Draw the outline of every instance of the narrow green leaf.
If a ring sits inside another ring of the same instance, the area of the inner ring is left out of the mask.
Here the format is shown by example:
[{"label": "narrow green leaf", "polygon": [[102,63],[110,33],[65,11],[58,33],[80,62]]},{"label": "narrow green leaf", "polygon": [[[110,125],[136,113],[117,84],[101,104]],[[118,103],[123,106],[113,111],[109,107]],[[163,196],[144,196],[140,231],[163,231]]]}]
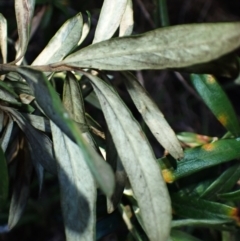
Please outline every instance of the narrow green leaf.
[{"label": "narrow green leaf", "polygon": [[97,188],[93,177],[84,159],[84,154],[75,143],[70,140],[53,122],[50,122],[52,131],[55,154],[58,161],[58,176],[60,185],[62,210],[65,224],[65,230],[67,241],[90,240],[95,240],[95,229],[96,191]]},{"label": "narrow green leaf", "polygon": [[182,142],[187,145],[191,147],[194,147],[209,143],[210,142],[214,141],[216,138],[198,134],[189,132],[180,132],[182,133],[177,133],[177,138]]},{"label": "narrow green leaf", "polygon": [[30,35],[33,14],[34,12],[35,0],[15,0],[15,11],[17,22],[18,33],[19,37],[19,41],[17,45],[17,54],[16,58],[18,58],[23,57],[26,51]]},{"label": "narrow green leaf", "polygon": [[227,193],[219,194],[218,193],[218,197],[224,200],[233,201],[239,201],[240,199],[240,190],[238,190],[236,191]]},{"label": "narrow green leaf", "polygon": [[165,0],[157,0],[159,10],[160,24],[163,27],[169,26],[170,25],[169,22],[168,10],[167,5],[167,1]]},{"label": "narrow green leaf", "polygon": [[172,221],[172,228],[188,226],[195,227],[205,227],[210,228],[223,225],[224,224],[228,222],[229,221],[217,220],[213,220],[205,219],[207,220],[201,219],[184,219],[180,220]]},{"label": "narrow green leaf", "polygon": [[144,224],[144,228],[148,236],[151,241],[166,241],[169,235],[170,228],[171,214],[170,201],[167,189],[156,162],[152,149],[139,125],[112,87],[107,84],[97,77],[87,73],[84,73],[92,82],[95,91],[99,99],[110,132],[118,153],[131,184],[135,196],[141,210],[142,219]]},{"label": "narrow green leaf", "polygon": [[141,114],[144,120],[155,137],[158,141],[174,158],[179,159],[183,157],[183,151],[179,142],[174,132],[166,120],[156,104],[153,101],[147,92],[134,77],[134,76],[129,73],[124,73],[125,79],[124,77],[124,82],[131,97],[138,110]]},{"label": "narrow green leaf", "polygon": [[201,240],[185,232],[178,230],[172,230],[171,233],[171,238],[172,240],[170,241],[201,241]]},{"label": "narrow green leaf", "polygon": [[127,36],[132,34],[134,22],[133,15],[133,7],[132,0],[127,0],[127,2],[125,10],[120,23],[119,30],[119,36]]},{"label": "narrow green leaf", "polygon": [[10,205],[8,223],[8,227],[10,231],[16,224],[17,224],[21,217],[23,213],[27,203],[29,196],[29,192],[32,174],[33,168],[28,151],[25,149],[21,149],[19,153],[18,154],[19,157],[17,166],[16,175],[13,186],[13,191]]},{"label": "narrow green leaf", "polygon": [[168,182],[172,182],[186,176],[190,175],[194,173],[212,166],[220,164],[240,157],[240,141],[233,139],[227,139],[225,140],[221,140],[198,147],[190,149],[187,149],[184,153],[184,158],[179,162],[177,162],[177,166],[175,170],[171,169],[167,169],[162,170],[164,178]]},{"label": "narrow green leaf", "polygon": [[0,13],[0,46],[2,58],[2,62],[5,63],[7,63],[7,22],[4,16]]},{"label": "narrow green leaf", "polygon": [[188,218],[199,219],[217,220],[232,221],[239,221],[239,217],[238,214],[239,210],[236,208],[228,206],[227,205],[215,202],[208,201],[203,199],[191,197],[192,196],[180,196],[175,194],[171,196],[172,200],[173,211],[176,215]]},{"label": "narrow green leaf", "polygon": [[154,69],[177,68],[184,67],[200,63],[208,62],[236,49],[240,46],[240,23],[236,23],[198,24],[181,25],[159,29],[135,36],[116,38],[101,42],[82,49],[70,55],[63,61],[52,65],[55,66],[66,64],[72,66],[84,68],[92,68],[110,70],[131,70]]},{"label": "narrow green leaf", "polygon": [[209,185],[201,195],[202,199],[203,197],[206,199],[216,199],[219,193],[227,192],[227,191],[231,190],[234,185],[236,184],[240,177],[240,165],[238,164],[236,164],[226,170],[213,182]]},{"label": "narrow green leaf", "polygon": [[96,29],[94,38],[93,43],[101,42],[102,41],[111,38],[119,26],[120,23],[126,8],[127,2],[129,0],[114,0],[116,1],[108,0],[104,0],[103,4]]},{"label": "narrow green leaf", "polygon": [[76,47],[81,38],[83,25],[83,21],[81,13],[80,13],[68,20],[67,20],[52,38],[47,45],[34,61],[31,65],[39,65],[48,64],[60,61]]},{"label": "narrow green leaf", "polygon": [[109,196],[112,194],[114,187],[114,177],[111,169],[107,163],[84,141],[78,126],[74,121],[69,118],[69,115],[63,107],[60,99],[58,95],[46,78],[42,73],[28,68],[21,67],[17,69],[18,71],[26,80],[33,92],[36,99],[38,103],[41,108],[45,113],[70,139],[77,143],[84,155],[84,159],[87,163],[93,175],[97,181],[102,190]]},{"label": "narrow green leaf", "polygon": [[227,96],[217,81],[213,76],[209,75],[198,75],[192,74],[191,77],[192,82],[195,88],[203,99],[206,104],[216,117],[223,126],[235,136],[239,136],[240,134],[240,127],[238,119],[232,106]]},{"label": "narrow green leaf", "polygon": [[13,128],[13,122],[12,118],[9,118],[6,128],[4,130],[0,139],[1,146],[3,151],[5,152],[7,149],[9,143]]},{"label": "narrow green leaf", "polygon": [[0,182],[0,210],[2,209],[5,204],[6,201],[8,196],[9,181],[8,174],[8,170],[6,161],[4,153],[1,147],[0,148]]}]

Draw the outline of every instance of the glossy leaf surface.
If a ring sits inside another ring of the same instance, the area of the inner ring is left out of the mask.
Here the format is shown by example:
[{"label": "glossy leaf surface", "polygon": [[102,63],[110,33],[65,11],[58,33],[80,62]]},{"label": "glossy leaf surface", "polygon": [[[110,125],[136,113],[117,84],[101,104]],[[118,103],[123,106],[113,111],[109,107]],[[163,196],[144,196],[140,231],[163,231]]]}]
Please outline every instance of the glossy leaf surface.
[{"label": "glossy leaf surface", "polygon": [[209,75],[198,75],[192,74],[191,77],[192,82],[195,88],[203,99],[206,104],[222,125],[235,136],[239,136],[240,134],[240,127],[238,119],[232,106],[227,96],[217,81],[213,76]]},{"label": "glossy leaf surface", "polygon": [[235,221],[239,222],[238,211],[239,211],[237,208],[228,206],[227,205],[215,202],[212,202],[201,199],[188,196],[173,195],[172,198],[172,202],[174,213],[175,214],[182,217],[198,219],[218,220],[222,220],[231,222]]},{"label": "glossy leaf surface", "polygon": [[212,166],[220,164],[240,157],[240,141],[233,139],[227,139],[225,140],[221,140],[198,147],[186,150],[184,153],[184,157],[181,161],[177,163],[176,169],[163,169],[163,175],[166,182],[172,182],[183,177],[185,177],[194,173]]}]

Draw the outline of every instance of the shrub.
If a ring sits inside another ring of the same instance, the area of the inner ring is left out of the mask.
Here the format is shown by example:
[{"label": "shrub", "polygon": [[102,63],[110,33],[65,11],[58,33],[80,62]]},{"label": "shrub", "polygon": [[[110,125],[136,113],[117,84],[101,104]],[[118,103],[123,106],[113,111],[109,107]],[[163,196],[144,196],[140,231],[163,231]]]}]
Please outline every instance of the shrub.
[{"label": "shrub", "polygon": [[[92,44],[83,48],[82,44],[89,32],[90,20],[85,21],[80,13],[66,21],[30,66],[24,58],[33,31],[32,24],[35,0],[15,0],[15,8],[19,40],[14,43],[17,58],[11,62],[7,62],[7,20],[0,14],[0,41],[2,60],[0,67],[2,81],[0,83],[1,115],[1,155],[0,166],[1,178],[0,193],[1,209],[5,207],[9,194],[9,176],[17,181],[13,183],[10,194],[11,198],[7,230],[11,230],[18,222],[22,215],[28,199],[33,168],[38,178],[40,192],[44,181],[44,171],[58,176],[61,198],[61,206],[67,240],[95,240],[96,208],[97,188],[107,196],[107,212],[112,213],[116,210],[122,213],[129,229],[129,238],[137,240],[165,241],[170,240],[198,240],[192,236],[182,231],[181,227],[186,226],[203,227],[230,232],[239,222],[239,214],[234,202],[239,199],[239,191],[234,189],[239,176],[239,165],[236,159],[240,158],[239,143],[240,125],[233,108],[224,91],[214,76],[217,65],[221,73],[227,73],[225,55],[237,49],[240,44],[240,23],[188,24],[161,28],[138,35],[132,35],[133,23],[132,5],[130,0],[105,0],[102,8]],[[153,100],[131,71],[148,69],[171,69],[190,72],[192,84],[212,112],[228,132],[223,138],[217,138],[185,132],[176,135]],[[113,71],[118,71],[133,102],[152,134],[166,151],[166,155],[157,160],[142,127],[135,118],[112,84]],[[104,115],[107,127],[104,131],[84,109],[84,99],[95,96],[95,104]],[[211,168],[225,162],[229,162],[229,166],[219,176],[216,168]],[[15,161],[16,171],[8,170]],[[112,37],[118,28],[119,37]],[[235,55],[228,55],[235,61]]]}]

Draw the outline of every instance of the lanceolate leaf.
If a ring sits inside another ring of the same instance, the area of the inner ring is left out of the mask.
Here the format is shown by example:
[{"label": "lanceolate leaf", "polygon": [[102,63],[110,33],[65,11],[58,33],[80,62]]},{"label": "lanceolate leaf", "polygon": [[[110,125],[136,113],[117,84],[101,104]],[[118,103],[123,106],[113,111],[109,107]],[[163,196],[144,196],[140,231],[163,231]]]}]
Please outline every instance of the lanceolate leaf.
[{"label": "lanceolate leaf", "polygon": [[226,170],[213,182],[209,185],[201,195],[202,198],[209,199],[216,199],[219,193],[227,192],[227,191],[231,190],[234,185],[236,184],[240,177],[240,165],[238,164],[236,164]]},{"label": "lanceolate leaf", "polygon": [[134,76],[129,73],[124,73],[125,78],[124,81],[126,85],[128,91],[132,99],[138,110],[141,114],[144,120],[155,137],[159,142],[174,158],[179,159],[183,157],[183,151],[177,138],[175,134],[172,129],[167,122],[162,113],[146,91],[141,85],[134,77]]},{"label": "lanceolate leaf", "polygon": [[210,109],[222,125],[235,136],[239,136],[240,134],[240,128],[239,121],[231,104],[227,96],[220,86],[217,81],[213,76],[209,75],[198,75],[192,74],[191,76],[192,82],[195,88],[203,99],[206,104]]},{"label": "lanceolate leaf", "polygon": [[86,76],[92,81],[94,89],[100,101],[105,118],[114,143],[117,148],[117,151],[130,181],[135,196],[141,210],[142,219],[144,224],[144,228],[148,236],[151,241],[166,241],[169,235],[171,215],[170,201],[166,187],[158,168],[153,152],[144,134],[139,125],[112,87],[108,85],[96,76],[85,73]]},{"label": "lanceolate leaf", "polygon": [[3,151],[5,152],[8,146],[10,139],[13,128],[13,122],[12,118],[9,118],[8,123],[2,134],[2,135],[0,139],[1,146]]},{"label": "lanceolate leaf", "polygon": [[18,163],[16,171],[16,178],[15,178],[13,186],[14,186],[10,206],[8,222],[8,226],[9,230],[13,228],[17,223],[21,217],[22,215],[28,200],[29,195],[29,191],[31,180],[31,179],[33,168],[28,151],[26,149],[26,145],[24,144],[25,145],[25,149],[21,149],[19,153],[18,154],[19,156]]},{"label": "lanceolate leaf", "polygon": [[1,147],[0,148],[0,182],[0,210],[2,209],[7,199],[8,195],[9,180],[8,177],[8,170],[6,160],[4,154],[4,153]]},{"label": "lanceolate leaf", "polygon": [[136,36],[116,38],[101,42],[82,49],[70,55],[63,61],[54,65],[64,64],[79,67],[113,70],[130,70],[153,69],[178,68],[205,62],[215,59],[229,52],[234,50],[240,46],[240,23],[219,23],[217,24],[194,24],[169,27],[159,29]]},{"label": "lanceolate leaf", "polygon": [[224,200],[235,201],[239,201],[240,199],[240,190],[238,190],[233,192],[220,194],[219,193],[218,197]]},{"label": "lanceolate leaf", "polygon": [[132,34],[133,27],[134,23],[133,16],[133,7],[132,0],[127,0],[127,3],[124,14],[123,13],[122,19],[120,23],[119,32],[119,36],[127,36]]},{"label": "lanceolate leaf", "polygon": [[220,220],[227,221],[239,221],[239,216],[238,212],[240,211],[236,208],[225,205],[220,203],[207,201],[202,199],[192,197],[188,196],[180,196],[176,194],[172,196],[172,200],[173,210],[174,214],[184,217],[198,219]]},{"label": "lanceolate leaf", "polygon": [[15,0],[15,10],[17,22],[18,33],[19,37],[19,41],[17,45],[17,58],[22,57],[23,57],[26,51],[30,35],[30,32],[33,14],[34,12],[35,0]]},{"label": "lanceolate leaf", "polygon": [[128,0],[114,0],[116,1],[108,0],[104,0],[103,7],[102,5],[101,11],[94,38],[93,43],[101,42],[102,41],[111,38],[119,26],[120,23],[123,15],[125,11]]},{"label": "lanceolate leaf", "polygon": [[171,233],[171,241],[201,241],[201,240],[185,232],[178,230],[172,230]]},{"label": "lanceolate leaf", "polygon": [[82,32],[83,22],[82,15],[79,13],[74,17],[65,22],[64,24],[52,38],[47,45],[34,61],[31,65],[40,65],[52,63],[60,61],[72,50],[76,47],[81,38]]},{"label": "lanceolate leaf", "polygon": [[183,177],[190,175],[194,173],[212,166],[216,165],[235,159],[240,158],[240,142],[234,139],[228,139],[224,140],[221,140],[198,147],[186,150],[184,153],[184,157],[181,161],[177,163],[177,166],[175,170],[166,168],[162,170],[163,175],[166,182],[172,182]]},{"label": "lanceolate leaf", "polygon": [[86,143],[83,139],[80,131],[77,124],[69,118],[69,115],[62,106],[60,98],[46,78],[42,73],[28,68],[20,67],[22,68],[18,68],[18,72],[24,77],[32,90],[37,101],[39,105],[48,117],[72,140],[77,143],[83,153],[84,159],[87,163],[91,171],[101,188],[109,197],[112,193],[114,188],[114,177],[111,169],[107,163],[88,145]]},{"label": "lanceolate leaf", "polygon": [[3,63],[6,63],[7,61],[7,22],[3,15],[0,12],[0,47]]},{"label": "lanceolate leaf", "polygon": [[62,209],[64,220],[66,237],[68,241],[89,240],[95,240],[95,221],[96,188],[97,188],[93,177],[84,159],[84,154],[75,143],[68,138],[52,121],[51,123],[52,133],[55,153],[58,163],[58,176],[60,185]]},{"label": "lanceolate leaf", "polygon": [[219,220],[201,219],[182,219],[180,220],[172,221],[172,226],[173,228],[180,227],[188,226],[203,227],[214,227],[221,226],[221,225],[226,223],[230,221],[224,221],[220,219]]}]

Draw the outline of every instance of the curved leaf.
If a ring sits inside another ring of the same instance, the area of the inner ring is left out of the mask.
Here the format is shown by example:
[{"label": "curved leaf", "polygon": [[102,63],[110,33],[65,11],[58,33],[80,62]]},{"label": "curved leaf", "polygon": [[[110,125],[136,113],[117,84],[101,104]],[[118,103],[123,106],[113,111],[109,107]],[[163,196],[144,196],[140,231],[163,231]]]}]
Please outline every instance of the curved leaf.
[{"label": "curved leaf", "polygon": [[95,91],[99,99],[110,132],[118,153],[131,184],[135,196],[141,210],[142,219],[144,224],[144,228],[148,236],[151,241],[166,241],[169,235],[170,228],[171,214],[170,200],[166,186],[159,171],[153,152],[144,134],[139,125],[112,87],[108,85],[99,78],[88,73],[84,73],[92,82]]},{"label": "curved leaf", "polygon": [[114,0],[116,1],[108,0],[104,0],[100,15],[96,29],[94,38],[93,43],[101,42],[102,41],[111,38],[119,26],[120,23],[123,15],[125,11],[128,0]]},{"label": "curved leaf", "polygon": [[7,22],[3,15],[0,12],[0,46],[1,52],[3,63],[7,63]]},{"label": "curved leaf", "polygon": [[218,197],[224,200],[233,201],[239,201],[240,199],[240,190],[238,190],[236,191],[227,193],[219,194],[218,193]]},{"label": "curved leaf", "polygon": [[226,192],[232,189],[235,184],[236,184],[240,177],[240,165],[238,164],[236,164],[226,170],[207,187],[201,195],[202,198],[209,199],[216,199],[220,192],[221,193]]},{"label": "curved leaf", "polygon": [[228,206],[220,203],[208,201],[201,199],[189,196],[180,196],[175,194],[175,195],[170,196],[172,197],[172,202],[174,213],[180,216],[184,217],[197,219],[220,220],[231,222],[235,221],[239,221],[238,212],[238,208]]},{"label": "curved leaf", "polygon": [[132,0],[127,0],[127,4],[123,15],[120,23],[119,32],[119,36],[127,36],[132,34],[134,22],[133,17],[133,7]]},{"label": "curved leaf", "polygon": [[102,190],[109,196],[113,193],[114,187],[114,176],[112,171],[109,165],[96,153],[94,149],[90,146],[83,140],[81,132],[78,126],[74,121],[69,118],[69,115],[63,107],[60,99],[58,95],[46,78],[41,72],[25,67],[17,68],[18,73],[26,80],[33,92],[36,99],[38,103],[41,108],[45,113],[71,140],[77,143],[92,173]]},{"label": "curved leaf", "polygon": [[64,219],[66,237],[68,241],[89,240],[95,240],[95,229],[96,191],[97,188],[93,177],[84,159],[85,158],[83,153],[76,144],[69,139],[51,120],[51,125],[55,155],[58,161],[58,175],[60,186],[62,210]]},{"label": "curved leaf", "polygon": [[52,65],[55,66],[66,64],[72,66],[84,68],[92,68],[110,70],[131,70],[154,69],[177,68],[184,67],[200,63],[208,62],[236,49],[240,46],[240,23],[218,23],[214,24],[194,24],[184,25],[162,28],[139,35],[112,39],[88,46],[70,55],[63,61]]},{"label": "curved leaf", "polygon": [[226,140],[221,140],[206,144],[202,146],[194,148],[188,149],[184,152],[184,157],[179,163],[178,161],[176,169],[167,167],[162,169],[162,173],[166,182],[170,183],[179,179],[185,177],[194,173],[212,166],[216,165],[235,159],[240,158],[240,141],[233,139],[224,139]]},{"label": "curved leaf", "polygon": [[18,33],[19,37],[19,41],[17,45],[17,54],[16,58],[23,57],[26,51],[30,35],[30,31],[31,27],[33,14],[34,12],[35,0],[15,0],[15,11],[17,22]]},{"label": "curved leaf", "polygon": [[216,117],[223,126],[235,136],[239,136],[240,134],[240,126],[239,121],[236,115],[232,105],[229,100],[227,96],[217,81],[213,76],[209,75],[198,75],[192,74],[191,77],[192,82],[195,88],[203,99],[206,104]]},{"label": "curved leaf", "polygon": [[40,65],[52,63],[60,61],[72,50],[77,46],[81,38],[83,25],[83,21],[81,13],[80,13],[68,20],[67,20],[52,38],[47,45],[34,61],[31,65]]},{"label": "curved leaf", "polygon": [[174,158],[179,159],[183,157],[183,151],[179,142],[174,132],[166,120],[156,104],[153,102],[151,98],[147,92],[134,77],[134,76],[129,73],[124,73],[125,78],[124,81],[128,91],[132,99],[138,110],[141,114],[144,120],[155,137],[158,141]]}]

